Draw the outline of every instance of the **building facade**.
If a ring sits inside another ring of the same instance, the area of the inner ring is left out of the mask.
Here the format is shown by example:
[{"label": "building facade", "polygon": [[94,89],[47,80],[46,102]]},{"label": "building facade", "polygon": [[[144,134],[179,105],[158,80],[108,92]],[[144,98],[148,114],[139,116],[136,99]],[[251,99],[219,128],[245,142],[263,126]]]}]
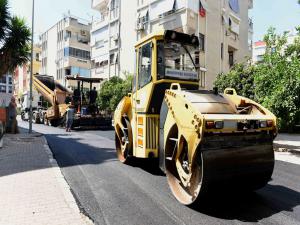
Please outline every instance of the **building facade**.
[{"label": "building facade", "polygon": [[4,107],[8,106],[8,105],[13,94],[13,84],[12,75],[8,74],[7,75],[1,76],[0,79],[0,107]]},{"label": "building facade", "polygon": [[99,12],[99,18],[95,18],[93,22],[91,34],[91,67],[92,65],[91,73],[92,77],[98,77],[108,79],[113,76],[120,76],[124,78],[126,74],[130,73],[133,74],[134,70],[134,56],[135,58],[134,46],[137,40],[136,29],[137,6],[137,2],[135,1],[130,2],[130,5],[126,5],[125,1],[117,0],[92,0],[92,8]]},{"label": "building facade", "polygon": [[[267,45],[266,42],[262,41],[257,41],[253,43],[253,48],[252,61],[254,64],[259,63],[260,63],[263,61],[263,57],[266,52]],[[295,39],[299,36],[298,35],[296,30],[291,30],[293,31],[288,31],[286,35],[287,35],[287,38],[285,46],[286,47],[294,43]]]},{"label": "building facade", "polygon": [[[132,1],[130,6],[126,5],[125,1],[115,0],[116,1],[100,0],[92,0],[92,7],[100,12],[101,21],[94,23],[91,35],[92,41],[92,67],[95,72],[92,72],[92,76],[99,76],[104,78],[108,78],[114,75],[122,75],[126,72],[134,73],[134,46],[135,42],[150,33],[159,30],[174,30],[190,34],[194,34],[198,36],[200,41],[200,82],[202,87],[210,89],[213,87],[213,83],[217,75],[222,72],[227,73],[235,63],[244,61],[251,57],[253,25],[249,17],[248,11],[253,8],[253,0],[219,0],[215,1],[201,0],[197,1],[193,0],[142,0]],[[114,5],[113,2],[117,2],[119,12],[117,42],[119,47],[117,60],[119,72],[115,73],[110,70],[105,70],[112,63],[113,55],[111,51],[111,42],[110,40],[113,36],[110,30],[110,14]]]},{"label": "building facade", "polygon": [[[30,71],[31,63],[29,60],[26,64],[17,67],[14,72],[13,85],[14,83],[14,96],[16,97],[20,97],[24,92],[29,91],[30,80],[30,76],[31,70]],[[41,65],[41,46],[39,45],[35,45],[33,51],[33,74],[40,73]]]},{"label": "building facade", "polygon": [[263,61],[263,57],[266,51],[266,42],[262,41],[257,41],[253,43],[253,51],[252,60],[254,64],[259,63]]},{"label": "building facade", "polygon": [[70,75],[77,75],[85,77],[90,77],[90,33],[91,25],[89,22],[70,15],[66,16],[51,28],[41,35],[42,55],[42,64],[41,73],[53,76],[55,80],[68,87],[73,88],[71,84],[67,84],[65,76]]}]

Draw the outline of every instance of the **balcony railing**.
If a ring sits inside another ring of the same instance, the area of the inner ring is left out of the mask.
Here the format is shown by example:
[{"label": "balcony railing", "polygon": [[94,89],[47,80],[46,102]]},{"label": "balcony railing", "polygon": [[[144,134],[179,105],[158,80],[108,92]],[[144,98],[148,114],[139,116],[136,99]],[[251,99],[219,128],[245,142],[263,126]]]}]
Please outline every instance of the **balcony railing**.
[{"label": "balcony railing", "polygon": [[252,32],[253,32],[253,28],[254,24],[253,26],[253,21],[250,17],[248,20],[249,27],[249,31]]},{"label": "balcony railing", "polygon": [[119,8],[116,8],[110,11],[110,20],[113,20],[118,18],[119,16]]},{"label": "balcony railing", "polygon": [[98,21],[94,21],[92,25],[92,31],[98,30],[99,29],[107,25],[108,23],[108,19],[107,17],[103,19]]},{"label": "balcony railing", "polygon": [[100,9],[106,8],[109,2],[109,0],[92,0],[92,8],[98,10],[102,10]]}]

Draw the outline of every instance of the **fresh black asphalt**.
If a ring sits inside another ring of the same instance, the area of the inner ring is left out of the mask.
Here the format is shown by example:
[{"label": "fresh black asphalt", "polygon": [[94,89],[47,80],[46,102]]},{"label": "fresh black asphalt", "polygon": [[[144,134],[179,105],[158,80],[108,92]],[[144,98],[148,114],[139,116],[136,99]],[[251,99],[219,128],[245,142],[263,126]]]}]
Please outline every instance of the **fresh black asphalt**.
[{"label": "fresh black asphalt", "polygon": [[[86,131],[67,133],[62,129],[38,125],[34,125],[34,130],[45,134],[49,145],[63,173],[82,209],[96,224],[137,225],[160,224],[160,225],[175,224],[250,224],[254,223],[265,224],[300,224],[300,166],[280,161],[276,161],[274,173],[271,182],[261,190],[243,195],[231,194],[224,196],[216,196],[206,200],[205,204],[193,209],[182,205],[175,200],[170,191],[165,177],[155,165],[155,162],[139,161],[131,166],[121,164],[116,158],[113,136],[114,138],[114,131]],[[20,126],[27,126],[26,122],[20,122]]]}]

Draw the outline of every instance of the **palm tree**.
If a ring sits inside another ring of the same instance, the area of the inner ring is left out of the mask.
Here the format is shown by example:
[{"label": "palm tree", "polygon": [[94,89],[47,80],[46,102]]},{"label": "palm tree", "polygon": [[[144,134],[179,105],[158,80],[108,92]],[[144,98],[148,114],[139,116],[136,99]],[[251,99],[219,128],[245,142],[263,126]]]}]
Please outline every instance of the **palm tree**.
[{"label": "palm tree", "polygon": [[24,19],[19,18],[15,16],[11,16],[8,11],[8,0],[0,0],[0,77],[4,75],[8,72],[13,71],[16,67],[25,63],[28,61],[30,53],[30,45],[29,45],[31,38],[30,39],[31,33],[30,29],[27,26]]}]

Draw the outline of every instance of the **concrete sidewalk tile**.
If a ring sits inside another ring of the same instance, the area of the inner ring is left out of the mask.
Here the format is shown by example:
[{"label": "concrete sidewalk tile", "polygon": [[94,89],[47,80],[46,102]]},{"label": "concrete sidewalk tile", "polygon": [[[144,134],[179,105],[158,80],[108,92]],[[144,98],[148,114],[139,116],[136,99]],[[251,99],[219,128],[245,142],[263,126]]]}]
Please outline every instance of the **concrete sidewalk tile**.
[{"label": "concrete sidewalk tile", "polygon": [[50,150],[44,137],[38,134],[30,135],[20,134],[18,135],[6,135],[4,139],[4,146],[0,151],[0,216],[0,225],[17,225],[36,224],[40,225],[79,224],[93,224],[90,220],[81,213],[71,192],[69,186],[65,180]]}]

